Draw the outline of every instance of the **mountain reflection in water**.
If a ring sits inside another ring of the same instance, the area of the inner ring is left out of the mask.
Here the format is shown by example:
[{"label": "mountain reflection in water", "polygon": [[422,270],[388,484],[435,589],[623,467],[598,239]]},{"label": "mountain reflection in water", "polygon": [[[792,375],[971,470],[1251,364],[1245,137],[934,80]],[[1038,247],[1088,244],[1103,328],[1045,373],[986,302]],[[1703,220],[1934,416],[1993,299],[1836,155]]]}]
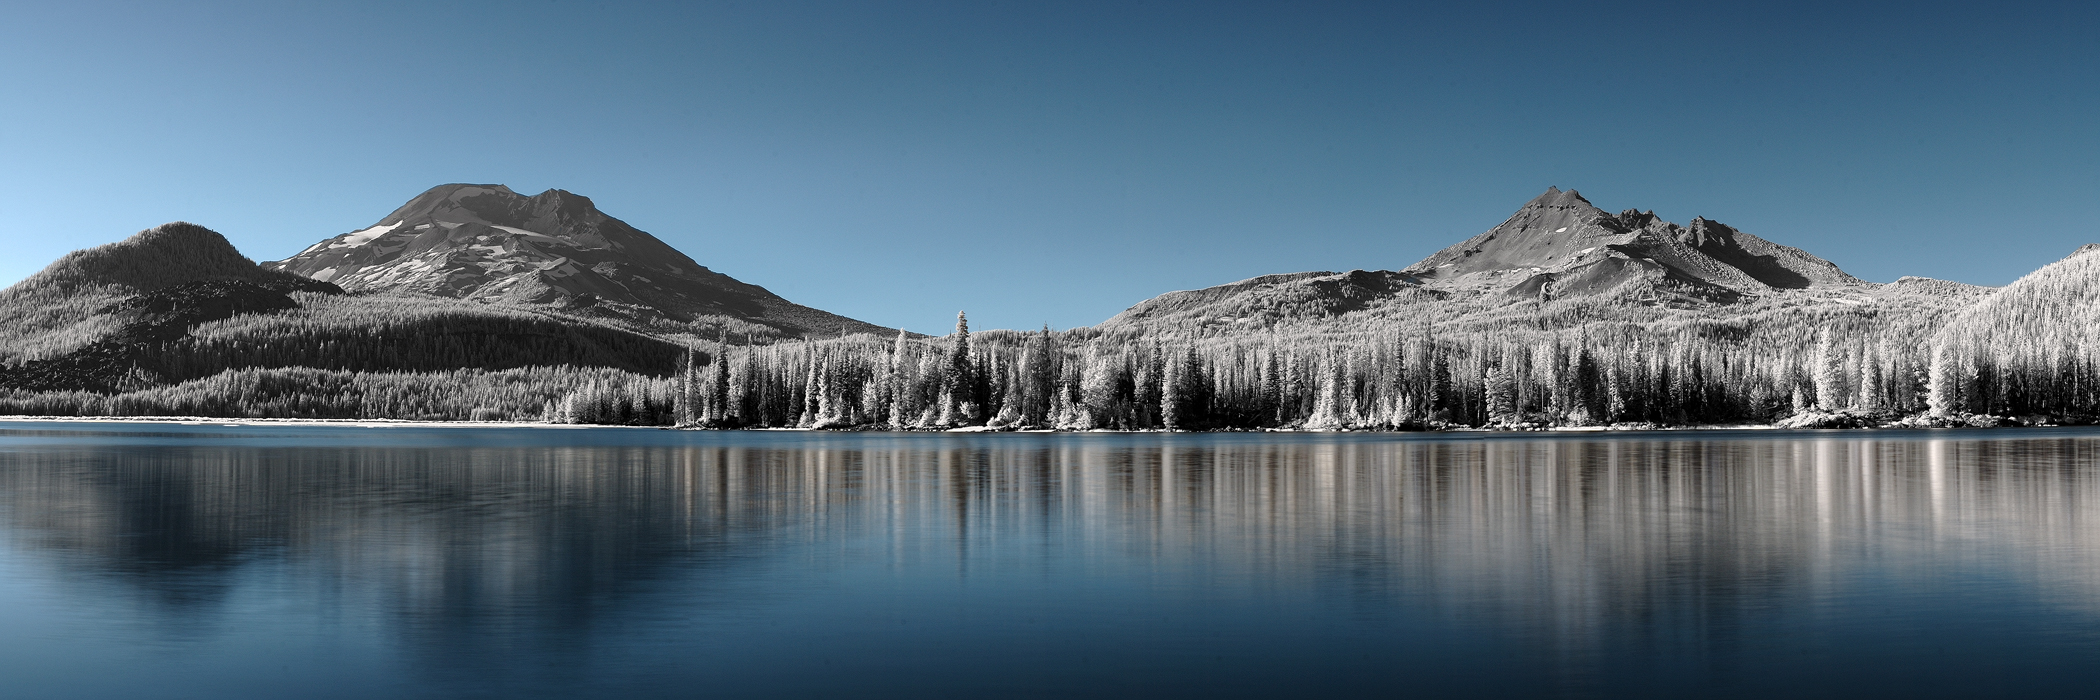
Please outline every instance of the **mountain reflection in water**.
[{"label": "mountain reflection in water", "polygon": [[1333,435],[937,435],[171,426],[0,423],[0,674],[28,697],[325,696],[544,696],[1335,695],[1999,695],[2070,689],[2100,680],[2100,431],[2072,430],[1911,433],[1692,433],[1573,437]]}]

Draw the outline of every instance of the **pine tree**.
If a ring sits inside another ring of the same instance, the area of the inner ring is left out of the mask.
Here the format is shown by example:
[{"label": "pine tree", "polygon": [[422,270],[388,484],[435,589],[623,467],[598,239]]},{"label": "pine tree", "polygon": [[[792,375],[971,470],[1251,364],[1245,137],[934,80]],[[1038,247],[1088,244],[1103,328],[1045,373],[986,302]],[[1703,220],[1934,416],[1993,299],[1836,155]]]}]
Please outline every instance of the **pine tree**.
[{"label": "pine tree", "polygon": [[695,378],[695,351],[689,345],[686,350],[684,368],[680,375],[680,386],[675,411],[675,424],[679,426],[689,426],[696,422],[694,418]]},{"label": "pine tree", "polygon": [[1957,393],[1959,381],[1956,375],[1956,362],[1951,356],[1951,350],[1943,343],[1937,343],[1932,347],[1928,372],[1926,401],[1931,415],[1937,417],[1947,417],[1960,412]]},{"label": "pine tree", "polygon": [[1834,411],[1842,408],[1848,393],[1843,390],[1842,355],[1835,347],[1831,329],[1826,326],[1818,330],[1811,360],[1811,368],[1815,394],[1815,406],[1826,411]]},{"label": "pine tree", "polygon": [[957,324],[942,378],[938,425],[948,427],[968,424],[973,420],[976,407],[971,400],[975,381],[974,377],[968,325],[965,312],[958,312]]},{"label": "pine tree", "polygon": [[1869,342],[1862,342],[1860,353],[1860,380],[1861,388],[1857,404],[1862,410],[1877,413],[1885,410],[1886,406],[1882,359],[1875,352],[1874,346]]},{"label": "pine tree", "polygon": [[719,427],[733,427],[730,402],[731,390],[729,373],[730,361],[726,346],[718,345],[718,350],[709,367],[709,377],[705,383],[704,420],[708,425]]},{"label": "pine tree", "polygon": [[889,395],[888,428],[892,430],[905,430],[917,412],[909,375],[913,365],[907,354],[908,337],[905,331],[900,330],[889,353],[884,391]]},{"label": "pine tree", "polygon": [[1506,365],[1499,362],[1486,369],[1483,378],[1486,395],[1487,421],[1493,425],[1514,425],[1518,419],[1515,381]]},{"label": "pine tree", "polygon": [[1162,427],[1168,430],[1180,430],[1189,429],[1183,410],[1185,404],[1186,378],[1174,364],[1168,364],[1160,374],[1160,412]]}]

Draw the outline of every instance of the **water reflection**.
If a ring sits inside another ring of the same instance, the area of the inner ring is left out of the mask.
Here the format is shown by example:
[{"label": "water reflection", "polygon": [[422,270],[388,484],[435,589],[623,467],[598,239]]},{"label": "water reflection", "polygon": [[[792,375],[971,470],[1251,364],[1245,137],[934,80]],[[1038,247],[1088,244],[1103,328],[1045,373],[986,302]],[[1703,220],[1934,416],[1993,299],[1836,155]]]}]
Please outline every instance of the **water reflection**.
[{"label": "water reflection", "polygon": [[[90,432],[71,437],[12,432],[0,446],[0,525],[15,557],[49,565],[61,580],[115,581],[152,610],[139,616],[179,627],[224,616],[248,578],[267,571],[297,598],[373,619],[423,677],[589,675],[586,659],[667,609],[724,625],[759,616],[754,600],[828,594],[821,572],[852,568],[883,572],[871,585],[900,589],[932,578],[959,587],[1021,587],[1048,598],[1115,580],[1149,601],[1185,596],[1218,615],[1245,615],[1281,601],[1320,600],[1384,630],[1401,614],[1486,634],[1531,659],[1544,687],[1604,692],[1626,682],[1627,660],[1655,654],[1718,664],[1774,644],[1864,632],[1813,623],[1855,615],[1860,601],[1916,584],[1946,589],[1949,571],[2011,585],[2005,592],[2086,624],[2100,611],[2099,439],[2091,431],[1785,436],[1707,435],[1598,439],[1407,439],[1388,436],[1110,435],[683,435],[639,432],[588,440],[509,434],[402,444],[386,435],[224,438],[202,429],[132,444]],[[1943,591],[1908,604],[1969,604],[1976,596]],[[1809,619],[1810,632],[1772,632],[1773,619]],[[1066,647],[1101,646],[1104,630],[1084,629]],[[2079,654],[2093,651],[2090,634],[2060,641]],[[650,627],[657,640],[677,644],[681,633]],[[1078,626],[1123,624],[1106,615]]]}]

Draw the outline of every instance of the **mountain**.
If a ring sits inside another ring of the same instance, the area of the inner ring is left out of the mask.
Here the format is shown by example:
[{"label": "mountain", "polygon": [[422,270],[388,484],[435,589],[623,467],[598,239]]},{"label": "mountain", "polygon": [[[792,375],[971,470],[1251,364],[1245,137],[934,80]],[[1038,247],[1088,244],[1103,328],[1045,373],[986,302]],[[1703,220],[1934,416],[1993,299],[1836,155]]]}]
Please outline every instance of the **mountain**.
[{"label": "mountain", "polygon": [[1447,248],[1405,269],[1435,287],[1501,291],[1519,296],[1548,298],[1607,295],[1668,295],[1715,302],[1729,302],[1774,291],[1861,284],[1832,263],[1795,248],[1779,245],[1710,220],[1696,217],[1687,227],[1660,220],[1650,211],[1626,210],[1614,215],[1596,207],[1578,193],[1550,187],[1502,223],[1477,236]]},{"label": "mountain", "polygon": [[13,331],[0,337],[0,390],[120,392],[196,379],[239,368],[302,367],[362,371],[437,371],[567,365],[603,367],[650,374],[668,373],[676,367],[684,346],[573,314],[402,293],[348,293],[333,284],[259,266],[241,254],[220,234],[195,224],[175,222],[150,229],[119,242],[72,253],[0,293],[0,323]]},{"label": "mountain", "polygon": [[[0,325],[11,331],[0,338],[0,362],[17,362],[28,358],[61,355],[122,332],[129,317],[114,313],[114,305],[137,296],[158,293],[171,299],[185,294],[181,287],[209,281],[219,281],[221,303],[230,303],[225,296],[281,296],[294,290],[342,292],[333,285],[260,268],[217,233],[188,222],[174,222],[143,231],[122,241],[69,253],[35,274],[0,292]],[[245,303],[276,304],[251,300]]]},{"label": "mountain", "polygon": [[0,412],[67,414],[245,415],[355,417],[581,416],[590,420],[654,421],[679,405],[669,375],[688,363],[711,361],[718,331],[739,342],[768,343],[788,338],[896,332],[789,302],[766,290],[711,271],[659,240],[599,211],[588,198],[555,189],[528,198],[499,185],[455,184],[426,191],[371,227],[325,240],[284,261],[257,265],[216,232],[180,221],[151,229],[120,242],[70,254],[0,295]]},{"label": "mountain", "polygon": [[[0,414],[153,415],[537,420],[723,427],[1310,429],[1694,425],[1891,426],[2100,423],[2100,246],[2085,248],[2001,290],[1923,278],[1864,283],[1820,259],[1702,218],[1682,227],[1633,210],[1609,216],[1575,193],[1549,189],[1499,226],[1403,270],[1273,275],[1146,300],[1100,326],[1053,333],[995,331],[937,339],[818,335],[809,343],[770,343],[789,331],[724,314],[673,319],[663,307],[700,301],[657,283],[675,276],[697,286],[711,274],[563,192],[521,197],[489,187],[448,185],[370,229],[322,243],[303,254],[317,280],[252,264],[215,232],[173,223],[109,246],[76,253],[0,294],[0,319],[19,332],[0,335]],[[715,347],[696,325],[770,330],[739,347]],[[561,254],[540,264],[518,258]]]},{"label": "mountain", "polygon": [[[1107,321],[1104,326],[1165,322],[1211,326],[1257,326],[1430,301],[1455,301],[1490,307],[1514,302],[1592,299],[1612,303],[1685,308],[1732,305],[1791,292],[1811,292],[1814,297],[1873,291],[1879,287],[1846,274],[1833,263],[1796,248],[1780,245],[1702,217],[1682,226],[1659,219],[1650,211],[1626,210],[1614,215],[1595,206],[1575,191],[1550,187],[1497,226],[1397,271],[1312,272],[1266,276],[1199,290],[1171,292],[1134,306]],[[1906,293],[1956,295],[1979,288],[1919,278],[1898,290]]]},{"label": "mountain", "polygon": [[600,316],[641,326],[685,330],[711,337],[705,326],[792,336],[830,336],[846,333],[892,334],[896,331],[789,302],[765,289],[713,271],[652,236],[598,210],[589,198],[555,188],[527,197],[502,185],[445,184],[426,191],[369,227],[324,240],[285,260],[263,266],[335,284],[349,291],[411,291],[445,297],[529,304]]}]

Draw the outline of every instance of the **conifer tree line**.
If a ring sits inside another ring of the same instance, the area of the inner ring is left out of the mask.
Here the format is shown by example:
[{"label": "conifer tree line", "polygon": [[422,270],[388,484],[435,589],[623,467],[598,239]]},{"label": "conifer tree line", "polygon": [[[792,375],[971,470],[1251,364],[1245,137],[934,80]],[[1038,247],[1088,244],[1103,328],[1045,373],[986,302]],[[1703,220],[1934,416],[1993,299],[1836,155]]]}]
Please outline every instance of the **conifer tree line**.
[{"label": "conifer tree line", "polygon": [[[2092,422],[2100,412],[2100,283],[2100,255],[2089,251],[2044,268],[2010,287],[1957,303],[1901,296],[1847,303],[1776,297],[1736,307],[1672,309],[1593,300],[1511,301],[1406,300],[1346,314],[1262,316],[1234,310],[1224,324],[1200,315],[1060,331],[971,333],[964,315],[948,337],[853,335],[822,340],[718,335],[714,342],[606,328],[571,329],[539,315],[497,310],[469,317],[412,299],[365,316],[328,312],[335,297],[311,297],[301,309],[211,321],[177,340],[130,347],[139,379],[101,390],[0,389],[0,413],[354,418],[483,419],[715,428],[1175,430],[1497,428],[1765,424],[1836,426]],[[33,362],[0,370],[23,373]]]},{"label": "conifer tree line", "polygon": [[972,339],[965,318],[948,338],[876,340],[868,337],[720,349],[720,362],[691,359],[677,381],[676,422],[709,428],[1010,429],[1092,430],[1417,429],[1464,427],[1644,426],[1766,424],[1797,416],[1848,417],[1861,425],[1910,417],[1941,422],[1973,414],[2035,417],[2054,422],[2083,422],[2100,411],[2100,372],[2091,338],[2011,351],[1985,332],[1842,317],[1779,327],[1742,322],[1701,322],[1664,326],[1581,322],[1556,328],[1471,327],[1425,322],[1343,333],[1249,334],[1173,338],[1093,331],[995,333]]},{"label": "conifer tree line", "polygon": [[233,369],[204,378],[113,394],[82,390],[35,392],[0,391],[0,415],[129,416],[196,416],[305,419],[392,419],[446,421],[535,421],[629,425],[671,425],[675,417],[678,384],[669,377],[656,377],[599,367],[556,366],[497,370],[463,369],[429,372],[390,371],[368,372],[293,367]]},{"label": "conifer tree line", "polygon": [[2100,402],[2096,402],[2096,356],[2100,356],[2100,272],[2100,245],[2086,245],[2064,260],[2047,265],[2002,291],[1955,315],[1920,352],[1925,355],[1926,383],[1933,415],[2050,416],[2061,422],[2087,422],[2100,411]]},{"label": "conifer tree line", "polygon": [[1878,425],[1905,418],[1917,424],[1977,423],[1978,415],[2081,424],[2100,414],[2100,327],[2051,306],[2006,298],[1942,319],[1825,314],[1779,323],[1769,317],[1648,324],[1564,319],[1531,323],[1385,320],[1362,329],[1335,324],[1216,334],[1092,329],[972,334],[960,315],[956,333],[941,338],[868,336],[689,349],[655,375],[601,367],[555,366],[497,370],[389,371],[250,367],[128,392],[0,392],[0,413],[500,420],[718,428],[1159,430],[1343,429],[1396,430],[1460,427],[1641,426],[1765,424],[1805,415],[1849,418],[1832,425]]}]

